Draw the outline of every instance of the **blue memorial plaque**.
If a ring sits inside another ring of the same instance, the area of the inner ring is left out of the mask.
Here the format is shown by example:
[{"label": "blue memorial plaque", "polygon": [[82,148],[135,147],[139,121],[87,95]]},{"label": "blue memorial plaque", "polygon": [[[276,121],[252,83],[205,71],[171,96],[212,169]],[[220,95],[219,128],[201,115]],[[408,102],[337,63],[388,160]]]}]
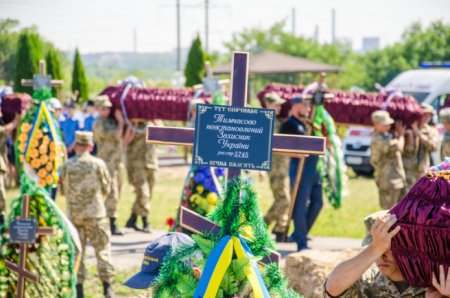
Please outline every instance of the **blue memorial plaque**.
[{"label": "blue memorial plaque", "polygon": [[33,219],[17,219],[12,221],[10,225],[10,243],[34,243],[36,236],[36,221]]},{"label": "blue memorial plaque", "polygon": [[274,125],[275,111],[271,109],[265,109],[244,107],[213,105],[198,104],[196,117],[194,143],[193,164],[206,166],[271,171],[273,136],[273,129]]}]

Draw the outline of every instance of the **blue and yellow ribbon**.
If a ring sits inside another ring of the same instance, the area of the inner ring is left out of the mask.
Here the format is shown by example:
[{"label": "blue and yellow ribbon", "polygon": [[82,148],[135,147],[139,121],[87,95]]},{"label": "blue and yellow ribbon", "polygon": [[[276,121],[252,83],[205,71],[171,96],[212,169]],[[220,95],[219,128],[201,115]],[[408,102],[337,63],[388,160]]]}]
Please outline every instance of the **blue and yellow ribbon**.
[{"label": "blue and yellow ribbon", "polygon": [[[219,242],[213,250],[208,258],[201,278],[194,294],[194,298],[212,298],[216,297],[217,292],[222,281],[224,275],[231,263],[234,251],[238,259],[254,256],[245,242],[240,237],[232,236],[224,236]],[[270,298],[269,293],[264,283],[256,261],[250,260],[251,265],[246,270],[245,274],[250,283],[255,298]]]}]

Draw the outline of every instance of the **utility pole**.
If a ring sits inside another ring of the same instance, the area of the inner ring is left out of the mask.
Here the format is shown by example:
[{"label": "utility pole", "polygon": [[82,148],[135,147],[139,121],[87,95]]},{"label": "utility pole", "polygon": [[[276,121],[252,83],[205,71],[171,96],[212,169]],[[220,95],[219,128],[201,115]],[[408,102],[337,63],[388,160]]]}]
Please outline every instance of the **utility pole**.
[{"label": "utility pole", "polygon": [[209,52],[209,0],[205,0],[205,53],[208,54]]},{"label": "utility pole", "polygon": [[296,33],[296,10],[294,6],[292,9],[292,34],[295,35]]},{"label": "utility pole", "polygon": [[314,39],[318,44],[319,40],[319,26],[317,25],[315,25],[314,35]]},{"label": "utility pole", "polygon": [[332,10],[332,40],[332,44],[335,44],[336,40],[336,33],[335,29],[336,25],[336,13],[334,7]]},{"label": "utility pole", "polygon": [[177,26],[177,59],[176,57],[177,62],[176,69],[177,71],[181,71],[181,32],[180,27],[181,29],[180,20],[180,0],[176,0],[176,6]]},{"label": "utility pole", "polygon": [[133,47],[134,53],[137,53],[137,30],[135,26],[133,29]]}]

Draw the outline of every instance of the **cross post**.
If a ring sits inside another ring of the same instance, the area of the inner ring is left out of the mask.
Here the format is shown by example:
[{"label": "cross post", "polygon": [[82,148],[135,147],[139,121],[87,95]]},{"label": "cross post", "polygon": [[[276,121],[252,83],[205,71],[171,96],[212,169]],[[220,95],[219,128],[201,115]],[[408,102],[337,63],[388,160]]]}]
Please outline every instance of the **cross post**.
[{"label": "cross post", "polygon": [[[4,260],[5,262],[6,268],[17,273],[18,277],[17,296],[19,298],[24,298],[25,280],[27,279],[34,283],[39,283],[39,277],[26,269],[26,262],[28,251],[28,243],[19,243],[19,263],[18,265],[8,260]],[[29,209],[30,199],[28,195],[23,195],[22,200],[22,213],[19,219],[29,219]],[[55,228],[43,227],[39,227],[35,230],[37,235],[52,235],[56,233]],[[6,229],[5,233],[8,233],[10,229]]]},{"label": "cross post", "polygon": [[35,74],[33,75],[33,79],[22,79],[21,81],[21,85],[24,86],[30,87],[32,86],[35,91],[45,88],[50,88],[53,86],[62,86],[64,81],[60,80],[53,80],[51,79],[51,75],[47,75],[46,73],[46,69],[45,60],[41,59],[39,62],[39,74]]}]

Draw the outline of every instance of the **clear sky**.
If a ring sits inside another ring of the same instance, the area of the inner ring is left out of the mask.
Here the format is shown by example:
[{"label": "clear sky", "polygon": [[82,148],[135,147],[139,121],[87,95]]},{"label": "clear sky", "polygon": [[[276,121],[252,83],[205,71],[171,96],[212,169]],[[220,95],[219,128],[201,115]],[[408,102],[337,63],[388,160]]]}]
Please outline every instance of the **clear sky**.
[{"label": "clear sky", "polygon": [[[336,38],[346,38],[352,41],[354,49],[361,49],[361,38],[375,36],[380,37],[382,47],[399,40],[404,28],[414,21],[420,21],[426,25],[435,20],[450,22],[450,0],[269,0],[210,0],[210,49],[223,50],[223,42],[229,40],[233,32],[256,26],[266,28],[277,21],[287,19],[286,30],[292,30],[291,16],[292,8],[296,8],[296,32],[302,36],[313,37],[315,26],[319,25],[319,38],[321,42],[331,42],[331,9],[336,8]],[[176,47],[176,25],[175,0],[0,0],[0,18],[17,18],[23,26],[36,25],[44,36],[62,50],[72,50],[77,45],[82,53],[109,51],[133,51],[133,28],[137,28],[137,48],[139,52],[169,51]],[[181,47],[188,47],[195,34],[200,33],[203,40],[205,23],[204,10],[205,0],[181,0]]]}]

